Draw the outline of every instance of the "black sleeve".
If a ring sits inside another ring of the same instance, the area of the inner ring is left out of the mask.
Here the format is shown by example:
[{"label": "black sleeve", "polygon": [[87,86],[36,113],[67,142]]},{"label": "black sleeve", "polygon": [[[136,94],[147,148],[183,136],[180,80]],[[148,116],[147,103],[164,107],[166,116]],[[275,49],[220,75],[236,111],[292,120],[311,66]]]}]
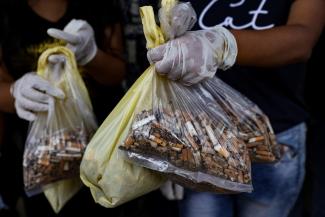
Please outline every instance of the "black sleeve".
[{"label": "black sleeve", "polygon": [[92,4],[94,8],[94,11],[97,11],[100,16],[99,18],[103,21],[101,22],[108,24],[119,23],[122,21],[122,17],[123,17],[121,8],[119,2],[116,0],[105,0],[107,1],[99,0],[95,0],[93,4]]},{"label": "black sleeve", "polygon": [[4,4],[0,3],[0,46],[3,42],[5,32],[4,28],[5,30],[5,15],[3,9],[3,5]]},{"label": "black sleeve", "polygon": [[152,7],[157,8],[160,1],[156,0],[139,0],[139,5],[140,7],[145,6],[154,6]]}]

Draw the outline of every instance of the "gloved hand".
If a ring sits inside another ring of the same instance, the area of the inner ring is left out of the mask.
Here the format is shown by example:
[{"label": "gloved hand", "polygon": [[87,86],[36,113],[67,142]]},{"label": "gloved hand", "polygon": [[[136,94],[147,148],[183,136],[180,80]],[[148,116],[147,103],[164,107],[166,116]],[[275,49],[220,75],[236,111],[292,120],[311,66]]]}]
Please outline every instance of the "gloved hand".
[{"label": "gloved hand", "polygon": [[178,80],[186,85],[191,85],[199,82],[207,78],[210,78],[214,76],[218,68],[225,70],[232,66],[235,62],[237,54],[237,45],[234,36],[229,31],[222,27],[217,27],[209,30],[191,31],[186,33],[180,37],[169,41],[163,45],[148,51],[147,55],[150,62],[155,64],[156,71],[172,80]]},{"label": "gloved hand", "polygon": [[91,61],[95,56],[97,52],[97,46],[95,41],[94,32],[93,28],[86,21],[73,19],[66,25],[63,31],[57,29],[51,28],[46,31],[51,37],[62,40],[67,42],[67,47],[73,51],[75,55],[78,65],[85,65]]},{"label": "gloved hand", "polygon": [[183,187],[168,180],[165,184],[160,187],[160,190],[164,197],[169,200],[182,200],[184,196],[184,189]]},{"label": "gloved hand", "polygon": [[150,63],[155,63],[156,71],[172,80],[178,80],[186,85],[191,85],[199,82],[203,80],[214,76],[218,68],[225,70],[232,66],[236,60],[237,52],[237,45],[234,36],[226,29],[222,27],[217,27],[208,30],[194,31],[189,31],[194,25],[197,19],[196,14],[190,3],[179,3],[171,9],[160,8],[159,17],[162,29],[167,39],[172,39],[165,44],[148,51],[147,56]]},{"label": "gloved hand", "polygon": [[[15,100],[15,106],[17,114],[20,118],[30,121],[34,121],[36,117],[35,113],[48,111],[49,107],[49,102],[52,97],[56,97],[62,99],[65,97],[63,91],[58,88],[52,86],[48,81],[44,79],[32,72],[26,74],[16,81],[11,87],[11,92]],[[66,59],[59,55],[53,55],[48,58],[49,62],[56,68],[60,67],[60,66]]]}]

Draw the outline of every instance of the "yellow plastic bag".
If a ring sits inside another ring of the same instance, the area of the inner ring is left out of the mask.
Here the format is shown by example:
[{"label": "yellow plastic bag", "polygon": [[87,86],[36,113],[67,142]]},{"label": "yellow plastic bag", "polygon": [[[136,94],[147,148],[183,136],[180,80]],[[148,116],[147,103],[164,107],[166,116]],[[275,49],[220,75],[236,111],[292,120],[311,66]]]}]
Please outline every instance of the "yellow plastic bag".
[{"label": "yellow plastic bag", "polygon": [[151,89],[150,81],[153,74],[153,69],[151,66],[137,81],[119,103],[111,113],[99,129],[91,141],[87,148],[81,164],[81,178],[85,185],[89,187],[93,196],[95,201],[108,208],[114,207],[147,193],[159,187],[164,180],[158,175],[144,168],[132,164],[124,160],[118,151],[118,147],[124,140],[128,134],[128,130],[132,122],[132,118],[135,107],[139,103],[143,104],[143,109],[149,108],[152,103],[151,96],[143,95],[142,92],[151,93],[145,89]]},{"label": "yellow plastic bag", "polygon": [[79,177],[77,177],[77,178],[59,181],[52,184],[46,185],[48,186],[43,187],[43,191],[46,197],[55,213],[59,213],[60,211],[71,198],[80,190],[83,185]]},{"label": "yellow plastic bag", "polygon": [[[134,84],[127,93],[110,114],[94,136],[87,148],[81,164],[81,178],[85,185],[89,187],[95,201],[106,207],[112,208],[156,189],[166,180],[156,173],[125,161],[121,153],[118,148],[125,140],[129,132],[136,109],[139,110],[144,110],[152,108],[152,91],[154,83],[153,78],[156,74],[153,66],[150,66]],[[145,6],[140,9],[148,49],[164,43],[164,38],[160,28],[155,24],[153,8],[149,6]],[[176,1],[163,1],[162,5],[169,6]]]},{"label": "yellow plastic bag", "polygon": [[[74,55],[70,50],[64,47],[59,46],[54,48],[46,50],[39,59],[37,74],[47,80],[53,85],[58,87],[65,92],[65,99],[61,100],[54,99],[48,113],[39,113],[36,120],[32,125],[27,139],[24,157],[24,179],[27,192],[32,189],[31,194],[43,191],[55,212],[58,213],[69,200],[78,192],[82,185],[79,175],[79,168],[82,156],[86,146],[97,128],[97,124],[94,116],[90,99],[85,85],[78,71]],[[59,70],[55,70],[48,62],[48,57],[54,54],[59,54],[64,56],[66,60]]]}]

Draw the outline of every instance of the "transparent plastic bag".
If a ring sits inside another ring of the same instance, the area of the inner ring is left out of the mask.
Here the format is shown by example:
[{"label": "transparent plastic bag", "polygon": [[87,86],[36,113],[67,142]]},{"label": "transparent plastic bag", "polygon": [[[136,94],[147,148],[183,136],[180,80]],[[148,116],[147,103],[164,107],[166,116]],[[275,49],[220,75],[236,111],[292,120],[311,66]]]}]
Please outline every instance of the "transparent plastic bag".
[{"label": "transparent plastic bag", "polygon": [[[252,192],[250,168],[250,162],[247,150],[244,141],[237,138],[230,120],[225,116],[222,108],[212,99],[212,95],[205,90],[201,85],[195,85],[190,87],[186,87],[178,83],[167,80],[157,75],[152,76],[153,89],[150,90],[153,104],[151,109],[143,110],[140,106],[135,109],[135,114],[129,135],[124,144],[120,148],[126,152],[126,157],[136,163],[151,169],[165,174],[175,181],[179,183],[198,190],[212,191],[220,193],[229,192]],[[213,106],[208,106],[210,102]]]},{"label": "transparent plastic bag", "polygon": [[[140,98],[150,98],[151,104],[148,108],[143,108],[140,99],[136,105],[129,134],[124,143],[120,148],[125,155],[125,157],[135,163],[166,175],[171,179],[186,186],[197,190],[224,193],[252,192],[250,160],[244,141],[236,137],[236,131],[231,121],[210,93],[200,84],[187,87],[158,75],[151,66],[152,75],[150,75],[150,89],[147,88]],[[142,7],[141,11],[148,48],[154,47],[162,43],[160,29],[155,26],[152,7]],[[207,106],[210,102],[214,106]]]},{"label": "transparent plastic bag", "polygon": [[276,138],[268,117],[259,109],[257,105],[252,102],[247,98],[216,77],[212,78],[200,84],[211,94],[213,98],[223,110],[224,115],[228,117],[229,121],[235,128],[235,133],[236,137],[244,141],[249,152],[252,162],[271,163],[278,161],[281,157],[280,151],[280,147],[277,143]]},{"label": "transparent plastic bag", "polygon": [[[159,18],[165,38],[170,39],[180,36],[181,40],[177,41],[177,37],[173,42],[167,44],[164,55],[175,57],[173,63],[173,71],[187,71],[186,65],[179,60],[187,57],[185,52],[192,52],[186,47],[187,39],[196,43],[197,49],[190,57],[196,60],[201,67],[201,72],[192,78],[180,79],[184,83],[190,83],[205,78],[211,78],[214,74],[217,68],[227,69],[229,65],[233,65],[236,57],[236,43],[232,42],[235,40],[229,32],[221,27],[215,27],[205,33],[197,34],[201,31],[188,32],[192,27],[197,19],[195,12],[190,3],[176,3],[175,1],[167,0],[162,2],[163,7],[159,11]],[[280,159],[280,151],[275,138],[275,135],[268,119],[258,107],[245,97],[218,79],[213,78],[201,85],[209,84],[206,88],[214,96],[216,101],[223,109],[226,115],[232,120],[232,124],[237,126],[237,137],[243,139],[247,145],[251,158],[252,162],[274,162]],[[201,56],[212,56],[210,51],[211,47],[219,63],[225,62],[226,64],[210,67],[206,58],[201,58]],[[207,44],[206,40],[201,41],[201,45],[205,43],[203,51],[200,51],[198,41],[201,36],[204,39],[208,37],[211,44]],[[176,76],[171,73],[168,77],[172,78]],[[220,49],[223,46],[228,49]],[[204,59],[204,63],[198,61]],[[152,57],[158,55],[148,55]],[[209,70],[212,75],[209,75]]]},{"label": "transparent plastic bag", "polygon": [[[39,112],[35,121],[31,123],[29,133],[26,141],[23,164],[24,174],[24,181],[26,192],[31,195],[41,192],[43,186],[61,180],[75,177],[79,175],[79,168],[82,157],[87,144],[97,128],[97,125],[88,93],[83,81],[78,71],[73,53],[65,47],[57,47],[46,50],[39,58],[37,74],[50,82],[50,83],[59,88],[65,93],[65,100],[53,99],[50,103],[50,107],[48,112]],[[48,57],[54,54],[59,54],[64,55],[66,60],[64,66],[59,70],[54,70],[53,65],[47,62]]]}]

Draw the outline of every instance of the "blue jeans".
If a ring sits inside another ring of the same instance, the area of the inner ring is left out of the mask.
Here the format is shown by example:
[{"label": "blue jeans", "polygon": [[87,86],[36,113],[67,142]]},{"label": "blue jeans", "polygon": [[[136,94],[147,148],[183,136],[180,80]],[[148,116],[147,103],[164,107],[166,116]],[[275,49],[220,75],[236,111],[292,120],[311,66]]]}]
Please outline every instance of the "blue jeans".
[{"label": "blue jeans", "polygon": [[253,185],[254,189],[253,193],[246,193],[235,195],[221,195],[205,192],[197,192],[186,189],[184,200],[180,202],[180,217],[231,217],[235,216],[242,217],[286,217],[289,213],[296,200],[302,186],[304,178],[305,170],[304,166],[305,162],[305,146],[306,128],[305,124],[301,124],[277,135],[278,143],[287,146],[286,151],[280,161],[274,164],[252,164]]},{"label": "blue jeans", "polygon": [[0,195],[0,210],[3,209],[4,209],[8,208],[4,202],[3,201],[1,194]]}]

